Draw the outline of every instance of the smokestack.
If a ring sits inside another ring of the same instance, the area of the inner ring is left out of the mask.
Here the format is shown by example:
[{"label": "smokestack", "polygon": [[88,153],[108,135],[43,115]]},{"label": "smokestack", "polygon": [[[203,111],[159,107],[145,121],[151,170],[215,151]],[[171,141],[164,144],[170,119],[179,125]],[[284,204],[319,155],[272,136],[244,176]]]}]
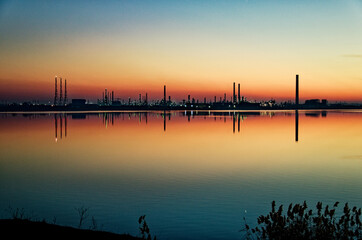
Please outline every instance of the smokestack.
[{"label": "smokestack", "polygon": [[188,103],[190,103],[190,95],[188,95]]},{"label": "smokestack", "polygon": [[238,103],[240,103],[240,83],[238,83]]},{"label": "smokestack", "polygon": [[169,96],[169,100],[167,101],[171,102],[171,96]]},{"label": "smokestack", "polygon": [[296,75],[296,94],[295,98],[296,97],[295,101],[296,107],[297,109],[299,106],[299,75]]},{"label": "smokestack", "polygon": [[58,96],[57,91],[57,76],[55,76],[55,90],[54,101],[54,105],[57,105],[57,94]]},{"label": "smokestack", "polygon": [[105,103],[107,106],[108,102],[108,96],[107,89],[105,89]]},{"label": "smokestack", "polygon": [[[145,102],[147,106],[148,104],[148,96],[146,91]],[[146,123],[147,121],[147,113],[146,115]]]},{"label": "smokestack", "polygon": [[64,101],[64,105],[68,104],[67,103],[67,82],[65,78],[65,82],[64,89],[65,87]]},{"label": "smokestack", "polygon": [[164,85],[164,104],[166,104],[166,85]]},{"label": "smokestack", "polygon": [[59,100],[59,104],[62,105],[63,103],[62,87],[62,79],[60,76],[60,94],[59,92],[60,95]]},{"label": "smokestack", "polygon": [[232,102],[235,103],[236,101],[235,88],[235,82],[233,82],[233,95]]},{"label": "smokestack", "polygon": [[114,101],[114,91],[112,91],[111,97],[112,105]]}]

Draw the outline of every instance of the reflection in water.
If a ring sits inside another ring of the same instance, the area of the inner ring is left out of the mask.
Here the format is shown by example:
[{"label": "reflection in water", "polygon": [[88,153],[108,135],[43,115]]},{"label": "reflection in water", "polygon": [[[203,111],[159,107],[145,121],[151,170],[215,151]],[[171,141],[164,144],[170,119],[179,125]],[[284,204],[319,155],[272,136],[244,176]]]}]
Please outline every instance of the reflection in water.
[{"label": "reflection in water", "polygon": [[164,111],[163,117],[164,123],[163,121],[164,126],[163,124],[164,128],[164,131],[166,131],[166,115],[164,114],[166,114]]},{"label": "reflection in water", "polygon": [[[222,122],[227,123],[227,118],[230,117],[232,121],[232,130],[234,134],[236,131],[236,120],[237,122],[237,129],[240,134],[241,128],[241,122],[247,119],[247,116],[268,116],[271,118],[275,116],[275,112],[260,113],[262,112],[222,112],[200,111],[168,112],[164,111],[162,112],[113,112],[91,113],[68,113],[54,114],[55,134],[55,141],[58,142],[58,118],[59,120],[59,125],[60,129],[59,134],[61,140],[63,137],[63,118],[64,120],[64,136],[67,137],[67,116],[70,115],[73,120],[84,120],[88,119],[87,116],[92,116],[97,115],[102,118],[103,124],[107,129],[109,125],[114,125],[116,120],[125,121],[125,116],[128,116],[127,120],[131,120],[133,117],[137,117],[139,123],[142,123],[142,117],[147,125],[149,116],[158,118],[160,116],[163,120],[163,130],[166,131],[167,121],[171,121],[171,115],[173,115],[181,118],[187,116],[187,121],[190,122],[192,118],[203,116],[203,120],[207,120],[207,117],[213,118],[215,122],[219,116],[224,121]],[[298,138],[299,131],[298,127],[299,123],[299,114],[298,110],[295,110],[295,141],[298,142],[299,136]],[[327,116],[326,110],[322,112],[315,113],[311,112],[306,112],[305,116],[309,117],[311,116],[316,117],[320,116],[325,117]],[[282,113],[286,116],[290,116],[289,112]],[[24,115],[24,117],[29,117],[29,115]]]},{"label": "reflection in water", "polygon": [[55,140],[57,143],[58,138],[57,137],[58,127],[57,114],[54,114],[54,118],[55,130]]},{"label": "reflection in water", "polygon": [[[235,133],[236,118],[237,120],[238,128],[238,132],[240,132],[240,128],[241,122],[242,121],[245,119],[246,119],[246,114],[243,114],[239,112],[234,112],[232,116],[233,122],[233,133]],[[224,116],[224,122],[226,122],[226,116]],[[216,118],[215,119],[216,121]]]},{"label": "reflection in water", "polygon": [[60,113],[60,137],[62,140],[63,131],[63,127],[62,129],[63,125],[62,116]]},{"label": "reflection in water", "polygon": [[299,124],[299,115],[298,110],[295,110],[295,141],[298,142]]},{"label": "reflection in water", "polygon": [[327,115],[327,111],[316,111],[310,112],[306,111],[305,114],[305,116],[310,117],[321,117],[319,116],[326,117]]},{"label": "reflection in water", "polygon": [[65,119],[64,117],[65,125],[65,137],[67,137],[67,114],[65,114]]},{"label": "reflection in water", "polygon": [[[111,125],[113,126],[116,120],[119,121],[125,121],[125,116],[128,116],[128,121],[134,117],[137,117],[140,124],[143,118],[146,124],[148,123],[149,117],[162,117],[163,121],[163,130],[166,131],[167,121],[171,121],[171,115],[177,116],[178,118],[187,117],[187,121],[189,122],[196,117],[203,116],[205,121],[208,117],[212,117],[216,122],[219,116],[226,124],[228,117],[230,117],[232,121],[232,130],[234,134],[236,131],[236,120],[237,122],[237,131],[240,132],[242,122],[249,116],[267,116],[271,118],[277,115],[291,116],[292,112],[284,112],[280,113],[272,112],[236,112],[228,111],[224,112],[198,111],[191,111],[169,112],[164,111],[162,112],[110,112],[88,113],[59,113],[53,114],[55,130],[55,141],[59,141],[58,137],[63,140],[63,132],[65,137],[67,137],[67,133],[68,115],[70,115],[72,120],[86,120],[88,115],[88,117],[97,115],[102,118],[103,123],[106,128]],[[323,118],[327,117],[328,111],[305,111],[303,116],[315,118],[321,117]],[[294,114],[295,116],[295,142],[299,142],[299,120],[300,110],[295,110]],[[36,119],[47,114],[22,114],[21,116],[31,119]],[[2,118],[5,118],[7,115],[3,113]],[[15,113],[10,116],[19,116]],[[59,128],[59,135],[58,132],[58,126]],[[64,123],[64,129],[62,128]]]},{"label": "reflection in water", "polygon": [[59,115],[60,132],[60,139],[64,138],[63,137],[63,117],[64,119],[64,133],[65,139],[67,136],[67,116],[66,112],[65,114],[60,113],[62,114],[54,114],[54,118],[55,134],[55,142],[59,141],[58,140],[58,117]]}]

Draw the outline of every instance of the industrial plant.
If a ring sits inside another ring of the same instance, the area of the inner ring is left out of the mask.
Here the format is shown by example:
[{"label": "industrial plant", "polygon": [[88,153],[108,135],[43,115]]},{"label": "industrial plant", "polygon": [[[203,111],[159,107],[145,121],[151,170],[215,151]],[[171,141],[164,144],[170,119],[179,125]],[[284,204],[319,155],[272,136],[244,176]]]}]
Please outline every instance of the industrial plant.
[{"label": "industrial plant", "polygon": [[[321,101],[315,99],[311,100],[307,100],[305,104],[299,104],[299,75],[296,75],[296,85],[295,102],[286,102],[277,104],[274,99],[267,101],[258,102],[254,101],[248,101],[245,96],[242,96],[240,83],[238,83],[236,93],[236,83],[233,82],[232,96],[227,99],[227,93],[223,93],[223,97],[214,96],[213,99],[207,99],[205,96],[202,100],[194,98],[189,93],[186,98],[179,102],[173,101],[171,96],[167,94],[167,86],[163,85],[163,98],[157,100],[149,101],[147,91],[143,97],[140,92],[138,99],[126,98],[118,98],[113,90],[109,91],[106,87],[102,93],[102,98],[97,100],[96,104],[87,102],[86,99],[72,99],[72,102],[68,108],[75,109],[114,110],[181,110],[185,109],[198,110],[247,110],[270,109],[283,109],[316,108],[326,108],[330,107],[325,99]],[[319,101],[319,105],[315,103]]]},{"label": "industrial plant", "polygon": [[65,78],[64,83],[64,97],[63,99],[63,94],[62,85],[63,87],[62,81],[62,77],[59,77],[59,99],[58,96],[58,80],[57,82],[58,77],[56,75],[55,77],[55,87],[54,98],[54,102],[53,106],[66,106],[67,104],[67,81]]},{"label": "industrial plant", "polygon": [[54,83],[54,97],[51,104],[33,104],[29,103],[0,105],[0,111],[74,111],[131,110],[222,110],[261,110],[306,109],[359,109],[362,105],[345,104],[339,103],[329,104],[327,99],[308,99],[301,105],[299,95],[299,75],[296,75],[295,84],[295,101],[291,101],[278,103],[273,99],[266,101],[249,101],[246,97],[241,94],[241,86],[238,82],[236,94],[236,83],[233,81],[232,90],[232,95],[229,99],[226,92],[222,97],[214,96],[212,100],[205,97],[201,100],[195,98],[188,94],[186,99],[178,102],[173,100],[171,96],[167,94],[167,88],[165,84],[163,87],[163,98],[150,101],[147,91],[143,97],[140,93],[137,98],[132,99],[131,97],[125,98],[116,97],[115,91],[106,89],[101,93],[102,97],[93,103],[83,98],[72,98],[70,103],[68,103],[67,81],[68,80],[64,79],[64,86],[62,77],[55,76]]}]

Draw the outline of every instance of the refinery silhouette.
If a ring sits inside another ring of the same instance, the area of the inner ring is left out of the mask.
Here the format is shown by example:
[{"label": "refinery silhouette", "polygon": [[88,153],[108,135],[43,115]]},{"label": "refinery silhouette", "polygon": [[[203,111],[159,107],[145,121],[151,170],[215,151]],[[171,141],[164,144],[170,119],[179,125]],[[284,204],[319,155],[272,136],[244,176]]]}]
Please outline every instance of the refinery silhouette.
[{"label": "refinery silhouette", "polygon": [[221,97],[214,96],[214,98],[208,100],[205,96],[203,100],[196,99],[189,94],[186,99],[184,99],[180,102],[172,101],[170,95],[167,96],[166,85],[163,88],[163,98],[150,102],[147,93],[143,97],[139,93],[139,98],[135,100],[130,98],[126,99],[116,98],[114,91],[108,91],[106,88],[102,93],[102,98],[97,100],[97,103],[91,103],[85,99],[81,98],[74,98],[68,101],[67,84],[67,80],[64,78],[64,94],[63,91],[63,84],[62,77],[55,76],[54,98],[51,104],[41,104],[26,102],[20,104],[16,103],[0,105],[0,111],[89,111],[93,111],[142,110],[233,110],[267,110],[324,109],[360,109],[362,105],[354,104],[339,103],[329,104],[327,99],[309,99],[300,105],[299,96],[299,75],[296,75],[295,96],[295,101],[291,101],[278,103],[273,99],[266,101],[248,101],[245,97],[241,95],[240,83],[239,82],[236,95],[236,85],[233,81],[232,97],[227,98],[227,92]]}]

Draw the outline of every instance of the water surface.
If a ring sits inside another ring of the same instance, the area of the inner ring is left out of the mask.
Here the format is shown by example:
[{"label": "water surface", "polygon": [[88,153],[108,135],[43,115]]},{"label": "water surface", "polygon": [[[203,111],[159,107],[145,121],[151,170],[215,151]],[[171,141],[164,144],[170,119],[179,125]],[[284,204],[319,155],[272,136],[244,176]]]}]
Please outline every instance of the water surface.
[{"label": "water surface", "polygon": [[335,201],[348,202],[352,205],[362,206],[362,111],[291,111],[261,112],[257,111],[243,112],[177,112],[141,112],[48,113],[36,114],[14,113],[0,114],[0,217],[9,217],[8,206],[15,208],[24,208],[28,216],[39,219],[45,219],[51,222],[56,217],[57,224],[77,226],[79,220],[75,208],[82,206],[89,208],[89,216],[83,227],[90,227],[92,215],[96,219],[98,228],[119,233],[138,234],[138,216],[145,214],[152,232],[160,239],[239,239],[242,220],[244,215],[252,226],[256,222],[256,217],[269,211],[271,201],[275,199],[279,205],[305,201],[312,206],[319,200],[329,204]]}]

